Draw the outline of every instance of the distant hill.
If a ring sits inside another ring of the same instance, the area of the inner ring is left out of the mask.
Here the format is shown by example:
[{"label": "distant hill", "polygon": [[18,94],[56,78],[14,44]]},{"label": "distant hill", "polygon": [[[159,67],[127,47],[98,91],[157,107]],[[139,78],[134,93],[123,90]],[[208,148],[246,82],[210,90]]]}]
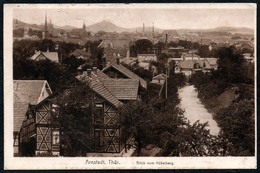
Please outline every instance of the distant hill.
[{"label": "distant hill", "polygon": [[30,28],[34,30],[41,30],[42,28],[42,26],[35,24],[29,24],[21,21],[17,19],[13,19],[13,26],[19,28]]},{"label": "distant hill", "polygon": [[249,34],[253,34],[254,32],[254,30],[250,28],[244,27],[218,27],[214,29],[214,30],[218,31],[227,32],[236,33]]},{"label": "distant hill", "polygon": [[[93,32],[95,33],[99,31],[112,32],[119,32],[117,33],[126,32],[141,32],[143,31],[143,27],[126,28],[118,26],[108,21],[104,20],[103,21],[87,26],[85,30]],[[231,33],[250,34],[254,34],[254,30],[250,28],[244,27],[216,27],[218,28],[206,29],[176,29],[177,33],[181,35],[187,32],[213,32],[211,31],[218,32],[227,32]],[[39,25],[35,24],[29,24],[21,21],[17,19],[14,19],[13,22],[14,26],[22,28],[30,28],[34,30],[42,30],[43,26],[43,24]],[[72,26],[68,25],[62,26],[54,25],[54,28],[57,29],[67,30],[68,31],[77,28],[77,27]],[[166,30],[158,28],[154,28],[155,32],[163,33]],[[151,32],[152,30],[152,26],[146,26],[145,28],[145,32]]]},{"label": "distant hill", "polygon": [[[13,24],[14,28],[16,26],[18,28],[30,28],[34,30],[42,30],[43,28],[43,24],[38,25],[36,24],[29,24],[21,21],[17,19],[13,19]],[[77,28],[69,25],[62,26],[54,25],[52,26],[56,29],[67,30],[71,30]]]},{"label": "distant hill", "polygon": [[104,20],[103,21],[96,23],[86,27],[87,32],[88,31],[95,32],[101,31],[110,32],[130,32],[134,29],[131,29],[120,27],[108,21]]},{"label": "distant hill", "polygon": [[78,28],[73,26],[67,25],[61,26],[55,25],[53,25],[55,29],[69,30],[75,29]]}]

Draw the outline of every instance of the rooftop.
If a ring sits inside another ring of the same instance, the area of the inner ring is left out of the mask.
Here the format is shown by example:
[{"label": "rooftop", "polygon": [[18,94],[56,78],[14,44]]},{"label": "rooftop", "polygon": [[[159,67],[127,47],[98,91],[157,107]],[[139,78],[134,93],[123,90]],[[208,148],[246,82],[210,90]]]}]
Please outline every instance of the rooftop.
[{"label": "rooftop", "polygon": [[114,63],[112,63],[112,64],[102,70],[102,72],[106,72],[107,71],[111,68],[114,68],[115,69],[126,76],[131,79],[136,79],[140,81],[141,85],[145,88],[147,88],[147,82],[143,79],[137,75],[127,68],[120,64]]},{"label": "rooftop", "polygon": [[56,52],[43,52],[39,51],[35,53],[31,58],[32,60],[36,60],[40,55],[42,55],[46,58],[50,60],[55,62],[59,62],[59,60],[58,53]]},{"label": "rooftop", "polygon": [[53,93],[52,92],[46,80],[14,80],[13,83],[13,87],[14,95],[13,100],[14,98],[14,131],[20,131],[20,128],[24,119],[27,109],[29,104],[35,105],[39,103],[45,97],[41,98],[41,94],[43,90],[43,89],[46,85],[49,89],[49,94]]},{"label": "rooftop", "polygon": [[101,81],[106,88],[119,100],[135,100],[139,97],[138,96],[139,80],[129,79],[106,79]]}]

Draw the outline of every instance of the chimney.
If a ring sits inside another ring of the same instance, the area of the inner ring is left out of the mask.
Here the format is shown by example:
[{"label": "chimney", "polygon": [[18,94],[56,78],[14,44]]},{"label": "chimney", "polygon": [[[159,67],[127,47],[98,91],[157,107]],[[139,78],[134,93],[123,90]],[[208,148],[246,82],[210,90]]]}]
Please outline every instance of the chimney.
[{"label": "chimney", "polygon": [[94,66],[93,68],[93,72],[96,76],[97,74],[97,67]]},{"label": "chimney", "polygon": [[165,44],[166,49],[167,47],[168,35],[166,33]]},{"label": "chimney", "polygon": [[120,63],[120,62],[119,58],[116,58],[116,62],[118,66]]},{"label": "chimney", "polygon": [[82,75],[83,73],[82,65],[81,67],[80,65],[77,69],[77,73],[78,75]]},{"label": "chimney", "polygon": [[87,74],[90,79],[91,77],[91,69],[87,69]]}]

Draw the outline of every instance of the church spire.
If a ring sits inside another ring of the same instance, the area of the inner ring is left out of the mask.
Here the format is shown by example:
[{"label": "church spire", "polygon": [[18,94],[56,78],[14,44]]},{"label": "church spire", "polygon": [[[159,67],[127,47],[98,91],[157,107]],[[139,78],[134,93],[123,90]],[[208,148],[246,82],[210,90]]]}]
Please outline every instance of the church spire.
[{"label": "church spire", "polygon": [[84,21],[83,23],[83,27],[81,28],[85,31],[86,30],[86,26]]},{"label": "church spire", "polygon": [[47,13],[45,13],[45,18],[44,31],[47,31],[48,30],[47,23]]}]

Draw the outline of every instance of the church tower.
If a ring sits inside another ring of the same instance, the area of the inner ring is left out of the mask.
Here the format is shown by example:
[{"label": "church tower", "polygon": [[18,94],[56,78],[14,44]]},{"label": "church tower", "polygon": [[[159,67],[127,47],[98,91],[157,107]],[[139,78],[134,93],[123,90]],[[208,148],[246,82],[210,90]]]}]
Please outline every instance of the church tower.
[{"label": "church tower", "polygon": [[43,30],[42,35],[42,39],[48,39],[48,33],[49,35],[48,30],[47,17],[47,13],[45,13],[45,21]]},{"label": "church tower", "polygon": [[84,21],[83,26],[82,28],[84,32],[85,30],[86,32],[86,26]]}]

